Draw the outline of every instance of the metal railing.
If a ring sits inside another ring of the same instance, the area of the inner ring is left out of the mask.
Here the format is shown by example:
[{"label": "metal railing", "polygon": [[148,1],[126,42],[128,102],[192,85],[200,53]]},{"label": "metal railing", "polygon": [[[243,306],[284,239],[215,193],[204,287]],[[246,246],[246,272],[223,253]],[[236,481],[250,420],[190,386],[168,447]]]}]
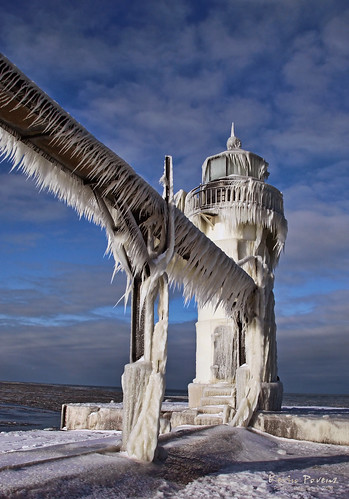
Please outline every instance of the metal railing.
[{"label": "metal railing", "polygon": [[283,198],[281,192],[274,187],[261,181],[240,178],[238,179],[223,179],[198,186],[187,194],[185,208],[185,213],[189,218],[199,212],[213,212],[220,208],[227,208],[235,204],[241,206],[248,208],[254,206],[273,211],[283,215]]}]

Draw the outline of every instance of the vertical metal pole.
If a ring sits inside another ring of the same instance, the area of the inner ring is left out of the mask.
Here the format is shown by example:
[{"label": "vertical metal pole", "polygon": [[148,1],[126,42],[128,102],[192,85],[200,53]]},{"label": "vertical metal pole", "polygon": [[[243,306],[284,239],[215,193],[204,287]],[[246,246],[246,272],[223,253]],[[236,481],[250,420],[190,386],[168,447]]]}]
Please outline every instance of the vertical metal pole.
[{"label": "vertical metal pole", "polygon": [[143,312],[141,317],[139,316],[140,312],[139,306],[140,300],[140,292],[141,280],[139,276],[135,276],[133,286],[132,294],[131,317],[131,330],[130,353],[130,363],[135,362],[144,355],[144,321]]},{"label": "vertical metal pole", "polygon": [[166,181],[165,194],[164,198],[167,204],[169,202],[170,194],[171,171],[171,156],[165,156],[165,177]]}]

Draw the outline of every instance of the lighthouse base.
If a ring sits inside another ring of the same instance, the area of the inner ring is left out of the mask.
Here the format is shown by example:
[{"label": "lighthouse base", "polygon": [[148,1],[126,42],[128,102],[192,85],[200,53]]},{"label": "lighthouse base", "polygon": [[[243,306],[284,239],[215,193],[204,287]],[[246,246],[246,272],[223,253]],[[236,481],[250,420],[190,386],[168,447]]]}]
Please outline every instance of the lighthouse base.
[{"label": "lighthouse base", "polygon": [[[223,422],[228,422],[232,419],[239,404],[244,395],[244,390],[246,386],[238,375],[238,381],[236,386],[235,383],[216,383],[212,384],[192,383],[188,384],[188,404],[190,409],[198,409],[201,414],[217,414],[222,418]],[[263,411],[281,411],[283,392],[283,386],[281,381],[269,383],[262,383],[258,402],[258,410]]]}]

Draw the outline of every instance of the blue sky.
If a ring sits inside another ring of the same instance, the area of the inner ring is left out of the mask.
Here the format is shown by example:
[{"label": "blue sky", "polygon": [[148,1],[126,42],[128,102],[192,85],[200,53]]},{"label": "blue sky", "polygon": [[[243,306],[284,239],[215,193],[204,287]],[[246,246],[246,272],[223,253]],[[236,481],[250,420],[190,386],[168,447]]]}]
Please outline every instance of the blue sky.
[{"label": "blue sky", "polygon": [[[103,142],[131,164],[135,170],[157,189],[165,153],[173,155],[175,188],[189,190],[200,183],[203,159],[224,149],[232,120],[244,147],[262,156],[270,163],[270,182],[283,192],[289,228],[287,244],[276,273],[276,309],[278,329],[279,372],[286,392],[347,393],[349,376],[348,275],[349,262],[348,141],[349,129],[348,106],[349,4],[343,0],[287,0],[137,1],[14,1],[0,0],[0,51]],[[78,218],[73,211],[44,192],[38,193],[33,182],[16,173],[10,173],[6,162],[0,164],[0,260],[0,326],[1,330],[0,379],[11,380],[119,386],[124,363],[128,362],[129,324],[122,305],[114,306],[125,290],[122,274],[111,284],[113,262],[104,255],[106,240],[100,229]],[[195,307],[184,308],[178,291],[171,300],[171,323],[169,337],[168,387],[183,388],[193,379],[195,366]]]}]

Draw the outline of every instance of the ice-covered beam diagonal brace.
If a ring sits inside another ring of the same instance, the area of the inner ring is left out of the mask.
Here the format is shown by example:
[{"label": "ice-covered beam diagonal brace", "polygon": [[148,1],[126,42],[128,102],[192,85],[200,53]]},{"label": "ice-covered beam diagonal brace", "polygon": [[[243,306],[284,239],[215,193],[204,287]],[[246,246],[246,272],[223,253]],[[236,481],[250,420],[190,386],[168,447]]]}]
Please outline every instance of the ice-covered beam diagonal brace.
[{"label": "ice-covered beam diagonal brace", "polygon": [[[148,264],[141,247],[137,242],[138,235],[133,231],[122,226],[122,216],[117,212],[121,205],[124,213],[132,215],[141,231],[151,223],[155,233],[161,234],[163,222],[167,217],[167,206],[161,196],[120,157],[100,142],[12,64],[9,60],[0,54],[0,151],[27,175],[35,178],[39,187],[47,189],[76,209],[78,213],[107,229],[109,248],[117,261],[120,247],[125,248],[129,260],[134,266],[133,271],[137,272]],[[255,283],[243,270],[189,221],[181,211],[175,210],[175,256],[168,270],[170,280],[183,286],[184,296],[189,300],[194,294],[199,304],[210,302],[215,305],[222,304],[230,315],[237,310],[246,311],[246,306],[255,289]],[[108,225],[94,194],[97,188],[113,218],[118,231],[108,233]]]}]

